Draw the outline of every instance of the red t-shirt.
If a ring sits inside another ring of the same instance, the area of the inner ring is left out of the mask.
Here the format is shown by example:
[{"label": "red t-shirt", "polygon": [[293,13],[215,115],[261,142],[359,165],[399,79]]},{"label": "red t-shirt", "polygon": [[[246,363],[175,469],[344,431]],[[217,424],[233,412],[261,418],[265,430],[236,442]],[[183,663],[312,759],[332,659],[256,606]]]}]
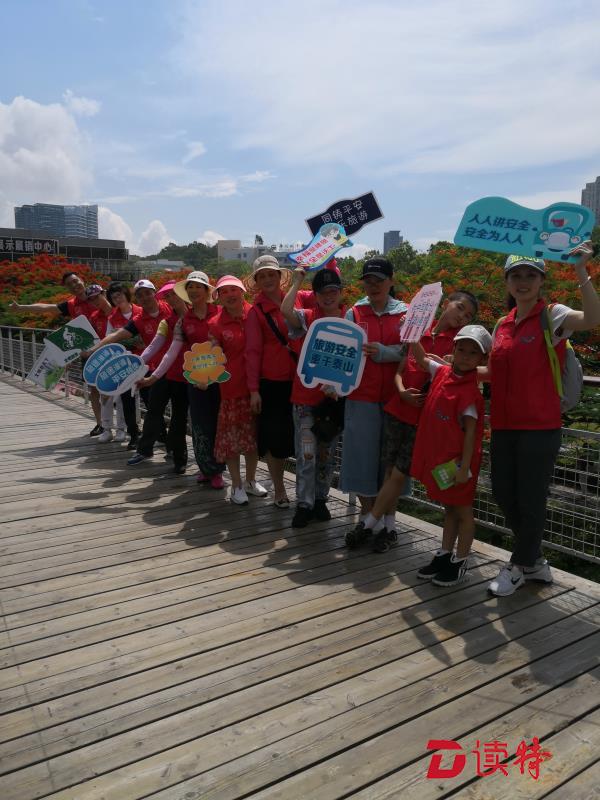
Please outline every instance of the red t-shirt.
[{"label": "red t-shirt", "polygon": [[[448,505],[469,505],[473,502],[481,460],[484,417],[484,402],[477,383],[477,371],[473,370],[462,376],[456,375],[450,366],[439,366],[436,371],[423,409],[412,455],[411,475],[424,484],[430,497]],[[474,406],[477,413],[475,446],[470,466],[472,476],[466,483],[456,485],[444,490],[440,489],[432,474],[432,469],[453,459],[460,460],[465,435],[461,423],[464,412],[469,406]]]},{"label": "red t-shirt", "polygon": [[246,337],[246,323],[248,315],[252,307],[250,303],[244,301],[242,318],[234,317],[224,308],[209,324],[209,334],[221,347],[227,360],[225,366],[231,376],[229,380],[219,385],[222,400],[248,396],[250,392],[247,382],[245,349]]},{"label": "red t-shirt", "polygon": [[[430,328],[421,339],[421,343],[426,352],[434,354],[442,358],[452,352],[454,340],[459,328],[448,329],[437,334],[433,335],[433,328]],[[421,411],[421,407],[412,406],[401,399],[397,391],[395,391],[383,410],[401,421],[413,425],[417,425]],[[429,373],[421,369],[414,357],[409,351],[406,362],[401,374],[404,387],[421,390],[430,377]]]},{"label": "red t-shirt", "polygon": [[209,324],[217,318],[221,312],[220,308],[212,303],[208,303],[206,314],[203,319],[199,319],[192,309],[189,309],[183,317],[181,323],[181,329],[188,345],[185,350],[189,350],[194,343],[199,343],[206,342],[209,338]]}]

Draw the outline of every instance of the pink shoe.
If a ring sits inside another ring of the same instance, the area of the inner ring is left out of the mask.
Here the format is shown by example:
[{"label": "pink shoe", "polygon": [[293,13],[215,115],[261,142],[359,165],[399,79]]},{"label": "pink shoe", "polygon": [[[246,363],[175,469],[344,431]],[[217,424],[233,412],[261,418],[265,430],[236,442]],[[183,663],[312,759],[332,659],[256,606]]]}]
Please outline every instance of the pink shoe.
[{"label": "pink shoe", "polygon": [[199,471],[196,476],[196,480],[198,484],[208,483],[210,479],[203,474],[202,471]]},{"label": "pink shoe", "polygon": [[210,479],[210,484],[212,488],[216,490],[220,490],[224,488],[225,484],[223,478],[221,474],[217,474]]}]

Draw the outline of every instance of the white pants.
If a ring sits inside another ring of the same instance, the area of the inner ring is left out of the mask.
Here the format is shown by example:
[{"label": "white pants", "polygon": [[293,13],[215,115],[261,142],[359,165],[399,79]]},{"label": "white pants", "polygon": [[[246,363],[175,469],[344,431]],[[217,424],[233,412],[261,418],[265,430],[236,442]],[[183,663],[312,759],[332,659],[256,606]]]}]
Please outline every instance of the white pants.
[{"label": "white pants", "polygon": [[101,425],[104,430],[109,430],[113,429],[113,405],[116,411],[116,429],[125,431],[126,425],[123,410],[122,402],[120,396],[112,397],[101,395]]}]

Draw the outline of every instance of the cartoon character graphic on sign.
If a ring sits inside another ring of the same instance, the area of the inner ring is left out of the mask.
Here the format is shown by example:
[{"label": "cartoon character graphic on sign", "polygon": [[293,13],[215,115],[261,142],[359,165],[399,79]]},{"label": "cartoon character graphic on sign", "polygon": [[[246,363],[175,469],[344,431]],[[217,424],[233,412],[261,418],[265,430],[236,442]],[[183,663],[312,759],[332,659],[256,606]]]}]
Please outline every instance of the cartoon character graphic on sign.
[{"label": "cartoon character graphic on sign", "polygon": [[312,324],[304,341],[298,364],[298,373],[304,386],[311,388],[321,384],[333,387],[339,396],[349,395],[360,382],[364,368],[365,358],[362,348],[366,340],[365,332],[354,322],[327,317],[316,321]]},{"label": "cartoon character graphic on sign", "polygon": [[[542,230],[537,233],[534,244],[542,243],[546,249],[558,253],[562,253],[561,260],[568,260],[568,251],[590,237],[592,231],[584,230],[587,220],[585,216],[569,207],[556,204],[546,209],[543,217]],[[536,250],[535,257],[543,257],[543,250]]]}]

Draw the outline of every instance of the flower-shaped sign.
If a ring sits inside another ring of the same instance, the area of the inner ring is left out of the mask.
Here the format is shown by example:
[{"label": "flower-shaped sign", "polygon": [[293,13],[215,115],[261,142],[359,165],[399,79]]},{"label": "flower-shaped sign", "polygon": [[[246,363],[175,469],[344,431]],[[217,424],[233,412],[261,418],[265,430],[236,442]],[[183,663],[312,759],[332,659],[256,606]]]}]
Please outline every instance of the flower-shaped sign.
[{"label": "flower-shaped sign", "polygon": [[189,383],[196,384],[203,384],[222,383],[230,379],[231,375],[225,369],[226,358],[220,346],[207,342],[193,344],[191,350],[184,353],[184,376]]}]

